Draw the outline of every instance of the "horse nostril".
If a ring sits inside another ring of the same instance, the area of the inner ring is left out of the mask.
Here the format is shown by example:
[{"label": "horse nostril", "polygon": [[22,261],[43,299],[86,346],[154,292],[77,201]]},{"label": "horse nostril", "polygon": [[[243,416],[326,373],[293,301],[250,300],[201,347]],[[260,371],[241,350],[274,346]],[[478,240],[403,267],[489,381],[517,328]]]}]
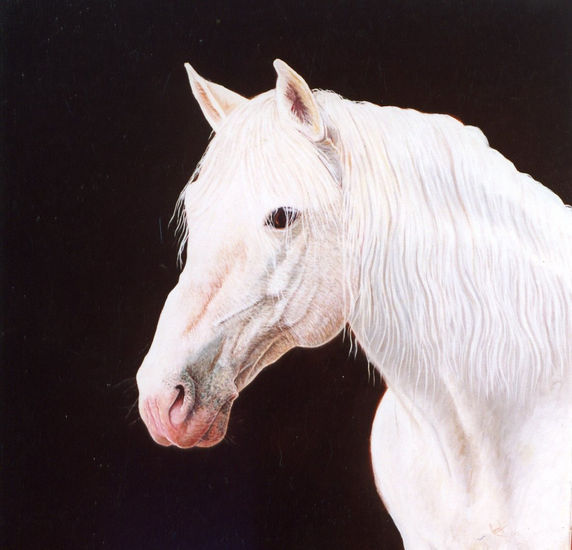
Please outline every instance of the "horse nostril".
[{"label": "horse nostril", "polygon": [[185,391],[183,386],[182,385],[178,385],[174,388],[178,391],[178,394],[173,404],[173,407],[178,406],[182,406],[183,400],[184,402]]},{"label": "horse nostril", "polygon": [[192,410],[194,402],[194,385],[191,384],[189,388],[186,388],[180,384],[174,387],[178,393],[169,410],[169,421],[175,426],[182,424],[188,417]]}]

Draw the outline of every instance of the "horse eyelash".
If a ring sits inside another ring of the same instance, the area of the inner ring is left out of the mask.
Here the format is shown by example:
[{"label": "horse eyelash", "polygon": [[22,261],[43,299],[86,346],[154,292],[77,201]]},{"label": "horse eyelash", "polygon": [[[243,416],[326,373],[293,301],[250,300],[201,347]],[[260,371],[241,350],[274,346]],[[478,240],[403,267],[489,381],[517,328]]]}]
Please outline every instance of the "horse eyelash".
[{"label": "horse eyelash", "polygon": [[299,211],[294,208],[290,207],[279,207],[271,212],[266,219],[265,224],[279,230],[285,229],[291,225],[299,216]]}]

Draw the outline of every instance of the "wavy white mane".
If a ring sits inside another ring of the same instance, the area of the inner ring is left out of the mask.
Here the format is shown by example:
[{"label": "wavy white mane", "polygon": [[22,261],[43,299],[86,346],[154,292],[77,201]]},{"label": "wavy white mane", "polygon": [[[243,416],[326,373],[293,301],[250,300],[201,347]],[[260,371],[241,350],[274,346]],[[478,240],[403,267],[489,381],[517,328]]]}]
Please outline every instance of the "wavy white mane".
[{"label": "wavy white mane", "polygon": [[476,128],[464,126],[451,117],[367,104],[355,104],[324,92],[317,96],[329,119],[339,132],[347,210],[345,214],[349,254],[360,250],[362,270],[351,326],[368,352],[382,358],[379,364],[385,376],[431,377],[444,369],[460,377],[480,396],[499,394],[521,398],[562,376],[571,362],[572,310],[572,214],[557,196],[525,174],[519,173],[511,162],[489,147],[484,135]]},{"label": "wavy white mane", "polygon": [[[232,125],[232,131],[216,134],[190,181],[201,171],[201,179],[212,182],[191,198],[196,208],[207,208],[211,200],[221,200],[220,186],[232,181],[245,181],[246,204],[254,204],[268,186],[299,186],[312,196],[314,203],[327,205],[333,187],[341,182],[344,195],[344,212],[335,213],[317,209],[324,216],[339,216],[345,228],[345,266],[351,266],[356,255],[361,259],[359,274],[346,269],[346,291],[353,309],[348,322],[367,353],[376,358],[383,375],[391,381],[400,380],[426,389],[444,372],[464,381],[467,390],[483,397],[501,395],[518,400],[561,377],[572,362],[571,340],[572,330],[572,215],[559,198],[527,175],[519,173],[511,162],[490,147],[480,130],[464,125],[451,117],[345,100],[332,92],[314,92],[334,145],[315,146],[293,130],[282,129],[279,141],[266,139],[276,131],[278,116],[272,91],[260,95],[236,110],[225,124]],[[187,227],[181,200],[178,208],[183,250]],[[329,168],[330,177],[324,179],[324,170],[311,172],[317,158]],[[350,280],[359,277],[358,291],[352,296]],[[284,180],[283,165],[286,160],[290,164],[289,181]],[[234,178],[238,169],[245,178]],[[214,171],[212,179],[204,170]]]}]

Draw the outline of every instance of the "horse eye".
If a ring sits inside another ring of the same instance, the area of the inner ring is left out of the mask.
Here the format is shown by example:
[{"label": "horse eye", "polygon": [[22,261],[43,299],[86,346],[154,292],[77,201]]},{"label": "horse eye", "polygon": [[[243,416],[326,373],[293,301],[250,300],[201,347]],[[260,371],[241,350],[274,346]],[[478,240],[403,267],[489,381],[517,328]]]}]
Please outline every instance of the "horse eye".
[{"label": "horse eye", "polygon": [[277,229],[284,229],[288,226],[292,224],[298,216],[298,212],[296,209],[289,207],[280,207],[272,212],[268,217],[265,224],[271,226]]}]

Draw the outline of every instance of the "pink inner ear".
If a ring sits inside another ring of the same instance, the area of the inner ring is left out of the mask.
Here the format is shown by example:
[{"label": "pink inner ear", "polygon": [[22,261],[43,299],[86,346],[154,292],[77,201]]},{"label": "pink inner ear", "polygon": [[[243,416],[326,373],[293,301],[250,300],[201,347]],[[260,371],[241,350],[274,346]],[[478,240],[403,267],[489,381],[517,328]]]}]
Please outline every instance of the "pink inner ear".
[{"label": "pink inner ear", "polygon": [[211,101],[206,91],[203,86],[197,83],[198,93],[201,99],[201,105],[208,111],[209,115],[213,118],[216,123],[220,117],[220,115],[212,105]]},{"label": "pink inner ear", "polygon": [[286,96],[291,104],[290,108],[292,113],[303,123],[307,124],[311,123],[311,119],[309,110],[301,97],[293,85],[289,84],[286,90]]}]

